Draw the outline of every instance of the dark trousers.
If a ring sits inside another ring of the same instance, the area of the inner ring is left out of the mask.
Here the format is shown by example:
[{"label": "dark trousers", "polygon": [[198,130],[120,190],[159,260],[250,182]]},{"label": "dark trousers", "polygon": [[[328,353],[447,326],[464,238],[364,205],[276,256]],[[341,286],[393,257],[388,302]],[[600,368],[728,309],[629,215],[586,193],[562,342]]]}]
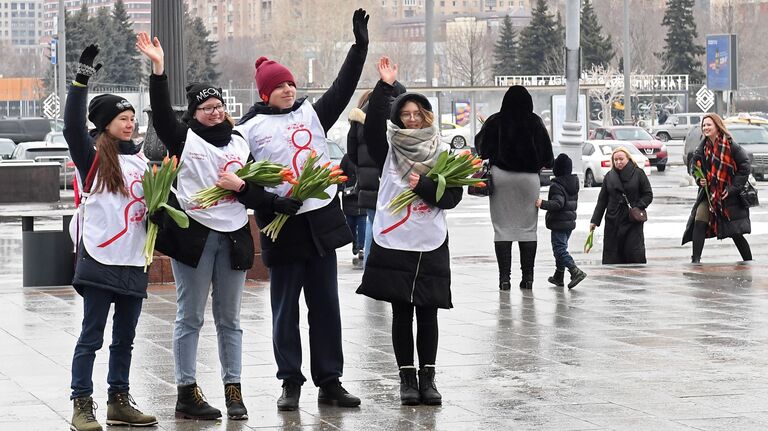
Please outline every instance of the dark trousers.
[{"label": "dark trousers", "polygon": [[566,268],[571,268],[576,266],[574,261],[568,251],[568,244],[569,238],[572,232],[571,230],[551,230],[551,242],[557,270],[563,270]]},{"label": "dark trousers", "polygon": [[392,326],[392,333],[393,347],[398,367],[412,366],[414,362],[413,317],[415,311],[417,322],[417,331],[416,344],[420,367],[435,364],[438,344],[438,334],[437,307],[419,307],[409,303],[392,302],[393,313]]},{"label": "dark trousers", "polygon": [[312,379],[316,386],[321,386],[341,377],[343,370],[343,356],[341,340],[341,324],[338,294],[336,253],[332,252],[326,256],[283,265],[277,265],[270,268],[270,289],[273,329],[273,348],[278,368],[277,378],[302,384],[307,380],[301,372],[302,354],[299,325],[299,299],[303,287],[305,300],[308,310],[309,338]]},{"label": "dark trousers", "polygon": [[102,347],[104,331],[111,304],[114,303],[114,309],[112,331],[112,343],[110,347],[109,364],[107,381],[109,385],[108,394],[129,392],[129,376],[135,330],[142,307],[142,298],[119,294],[103,289],[85,286],[82,290],[84,309],[84,313],[81,332],[74,353],[72,364],[71,399],[92,395],[93,391],[92,373],[96,352]]},{"label": "dark trousers", "polygon": [[356,254],[364,249],[364,245],[366,230],[366,213],[361,215],[345,215],[346,221],[353,235],[353,253]]},{"label": "dark trousers", "polygon": [[[708,226],[708,222],[704,221],[695,221],[693,231],[693,252],[692,257],[695,259],[700,259],[701,257],[706,237],[706,233]],[[747,240],[743,235],[734,235],[732,239],[738,250],[741,256],[743,261],[748,261],[752,259],[751,249]]]}]

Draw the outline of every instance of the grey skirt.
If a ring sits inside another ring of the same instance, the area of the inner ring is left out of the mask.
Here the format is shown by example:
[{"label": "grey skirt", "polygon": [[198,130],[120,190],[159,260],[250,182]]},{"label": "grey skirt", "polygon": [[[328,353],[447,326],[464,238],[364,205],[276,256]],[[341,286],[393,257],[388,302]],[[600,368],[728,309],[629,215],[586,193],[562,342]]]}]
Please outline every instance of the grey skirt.
[{"label": "grey skirt", "polygon": [[538,210],[535,205],[535,201],[540,195],[540,181],[538,173],[529,173],[508,171],[492,166],[492,173],[494,190],[490,198],[490,210],[491,218],[494,229],[494,241],[537,241],[537,234]]}]

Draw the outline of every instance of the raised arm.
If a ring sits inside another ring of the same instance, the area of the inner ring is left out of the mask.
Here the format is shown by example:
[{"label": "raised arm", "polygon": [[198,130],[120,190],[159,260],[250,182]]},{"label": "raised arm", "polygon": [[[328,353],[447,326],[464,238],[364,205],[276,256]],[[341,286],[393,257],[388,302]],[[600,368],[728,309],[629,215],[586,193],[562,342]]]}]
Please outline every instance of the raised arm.
[{"label": "raised arm", "polygon": [[94,147],[95,139],[89,135],[86,125],[87,112],[88,80],[103,66],[99,63],[95,67],[93,64],[100,49],[95,45],[91,44],[83,50],[78,63],[76,77],[69,89],[64,112],[64,122],[63,135],[69,147],[71,158],[84,182],[95,157],[96,151]]},{"label": "raised arm", "polygon": [[396,64],[390,62],[389,57],[381,57],[377,64],[377,68],[381,78],[375,87],[369,100],[368,110],[363,128],[363,137],[368,149],[370,155],[377,165],[382,170],[388,150],[387,133],[387,121],[390,115],[392,99],[396,91],[393,85],[396,79],[398,69]]},{"label": "raised arm", "polygon": [[325,132],[329,130],[337,120],[348,104],[355,91],[362,72],[367,54],[368,44],[368,32],[367,25],[369,17],[364,9],[357,9],[353,15],[353,30],[356,42],[351,46],[346,58],[336,78],[328,90],[313,105]]},{"label": "raised arm", "polygon": [[149,35],[145,32],[140,32],[137,36],[136,48],[141,52],[152,62],[152,72],[149,83],[150,104],[152,108],[153,120],[153,126],[160,140],[166,147],[171,155],[175,155],[180,157],[186,137],[188,126],[177,119],[170,102],[170,95],[167,77],[164,73],[164,51],[157,37],[150,41]]}]

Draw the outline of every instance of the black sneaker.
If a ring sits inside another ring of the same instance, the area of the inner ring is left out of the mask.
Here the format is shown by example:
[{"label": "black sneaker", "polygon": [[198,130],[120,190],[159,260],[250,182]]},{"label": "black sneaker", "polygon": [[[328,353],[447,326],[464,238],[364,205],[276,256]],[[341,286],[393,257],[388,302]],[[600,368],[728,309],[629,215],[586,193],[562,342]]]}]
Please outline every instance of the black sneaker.
[{"label": "black sneaker", "polygon": [[282,386],[283,387],[282,394],[277,401],[277,406],[279,411],[293,411],[297,410],[301,391],[301,385],[293,381],[285,380]]},{"label": "black sneaker", "polygon": [[318,402],[322,404],[331,405],[342,407],[356,407],[360,405],[361,401],[358,397],[350,394],[344,389],[339,381],[337,380],[319,387]]},{"label": "black sneaker", "polygon": [[247,410],[243,402],[240,383],[231,383],[225,385],[225,396],[228,418],[235,420],[244,420],[248,419]]}]

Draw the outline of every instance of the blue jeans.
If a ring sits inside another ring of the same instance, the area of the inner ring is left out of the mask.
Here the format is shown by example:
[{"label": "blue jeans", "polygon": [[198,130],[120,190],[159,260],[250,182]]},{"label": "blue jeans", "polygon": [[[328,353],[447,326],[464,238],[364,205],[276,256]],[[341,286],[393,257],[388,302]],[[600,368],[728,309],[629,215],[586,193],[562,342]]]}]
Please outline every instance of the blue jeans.
[{"label": "blue jeans", "polygon": [[270,271],[270,289],[273,329],[273,348],[278,370],[276,378],[302,384],[307,380],[301,372],[302,358],[302,346],[299,327],[300,323],[300,309],[299,302],[302,288],[308,311],[307,319],[309,330],[310,365],[312,381],[318,387],[342,377],[343,361],[340,310],[338,294],[336,251],[324,256],[286,264],[271,266]]},{"label": "blue jeans", "polygon": [[571,230],[551,230],[551,242],[557,270],[562,270],[565,268],[571,268],[576,266],[574,261],[568,251],[568,244],[569,238],[572,232]]},{"label": "blue jeans", "polygon": [[196,383],[196,357],[199,337],[204,321],[205,310],[209,292],[212,298],[212,310],[217,333],[218,350],[221,367],[221,376],[224,384],[239,383],[242,366],[242,331],[240,325],[240,316],[241,302],[246,275],[246,271],[231,269],[230,252],[230,240],[226,235],[215,231],[210,231],[202,254],[196,268],[184,264],[175,260],[171,261],[177,292],[177,311],[174,330],[173,347],[175,366],[175,378],[177,385],[187,385]]},{"label": "blue jeans", "polygon": [[346,221],[353,235],[353,253],[355,254],[364,249],[364,243],[366,232],[366,215],[345,215]]},{"label": "blue jeans", "polygon": [[364,267],[370,252],[372,240],[372,226],[374,221],[375,215],[375,209],[367,209],[366,212],[365,240],[364,245]]},{"label": "blue jeans", "polygon": [[109,347],[110,353],[107,381],[109,385],[108,392],[112,394],[129,392],[129,377],[135,331],[142,305],[142,298],[119,294],[103,289],[91,287],[82,288],[84,312],[81,332],[75,348],[72,364],[71,377],[72,399],[91,395],[93,391],[92,373],[96,352],[102,347],[104,331],[111,304],[115,304],[112,329],[112,342]]}]

